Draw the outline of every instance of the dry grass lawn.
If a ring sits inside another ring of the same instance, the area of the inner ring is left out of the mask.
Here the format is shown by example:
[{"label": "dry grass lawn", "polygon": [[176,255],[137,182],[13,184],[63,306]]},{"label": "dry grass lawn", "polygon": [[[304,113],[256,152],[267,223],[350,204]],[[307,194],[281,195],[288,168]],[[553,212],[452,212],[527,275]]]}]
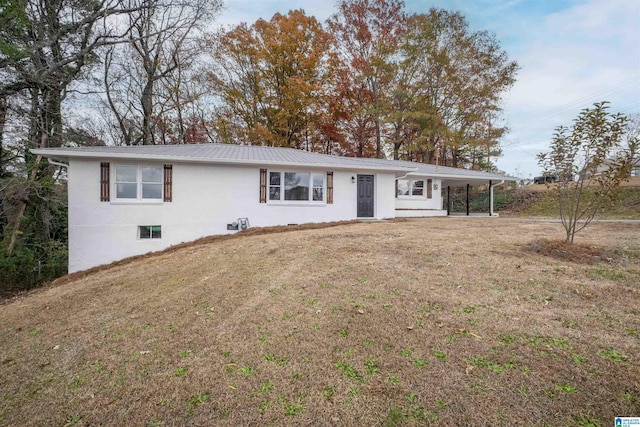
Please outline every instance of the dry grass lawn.
[{"label": "dry grass lawn", "polygon": [[362,223],[214,241],[116,266],[0,305],[0,425],[151,425],[532,425],[612,426],[614,416],[640,416],[640,228],[639,224],[595,223],[576,239],[603,256],[600,262],[583,263],[530,250],[534,241],[563,237],[560,224],[488,218],[444,218],[377,223]]}]

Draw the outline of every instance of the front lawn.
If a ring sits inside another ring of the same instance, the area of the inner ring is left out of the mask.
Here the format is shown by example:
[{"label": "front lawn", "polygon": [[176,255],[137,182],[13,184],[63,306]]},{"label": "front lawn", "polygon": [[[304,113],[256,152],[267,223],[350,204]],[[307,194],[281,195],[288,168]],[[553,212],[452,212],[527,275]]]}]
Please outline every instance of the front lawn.
[{"label": "front lawn", "polygon": [[615,416],[640,416],[640,228],[637,224],[595,223],[575,239],[599,255],[582,257],[578,263],[564,253],[539,251],[542,239],[562,239],[563,231],[559,224],[495,218],[438,218],[375,223],[357,223],[328,228],[242,236],[201,244],[117,266],[0,305],[0,425],[534,425],[612,426]]}]

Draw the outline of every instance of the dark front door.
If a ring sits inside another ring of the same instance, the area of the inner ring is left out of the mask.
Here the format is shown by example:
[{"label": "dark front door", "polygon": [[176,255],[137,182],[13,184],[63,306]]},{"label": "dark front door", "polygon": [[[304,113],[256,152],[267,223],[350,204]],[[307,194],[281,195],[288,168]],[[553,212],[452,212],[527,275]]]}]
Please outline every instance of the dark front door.
[{"label": "dark front door", "polygon": [[374,215],[374,175],[358,175],[357,190],[357,217],[373,217]]}]

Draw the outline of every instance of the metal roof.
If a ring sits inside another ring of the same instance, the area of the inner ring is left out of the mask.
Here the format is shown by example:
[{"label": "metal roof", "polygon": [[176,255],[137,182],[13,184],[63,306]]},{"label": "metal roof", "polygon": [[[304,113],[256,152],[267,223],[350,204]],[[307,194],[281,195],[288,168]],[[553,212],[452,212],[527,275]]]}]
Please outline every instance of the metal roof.
[{"label": "metal roof", "polygon": [[510,177],[498,174],[461,168],[457,168],[437,165],[413,162],[399,160],[369,159],[375,162],[381,162],[392,163],[407,167],[413,167],[415,170],[410,173],[410,175],[424,175],[436,177],[451,178],[462,178],[460,179],[471,178],[489,180],[517,180],[517,178]]},{"label": "metal roof", "polygon": [[31,150],[33,153],[61,161],[68,161],[73,158],[150,160],[180,162],[284,166],[297,166],[359,170],[376,170],[396,172],[398,176],[406,175],[415,176],[423,175],[442,178],[452,185],[483,182],[490,180],[516,180],[515,178],[479,171],[405,161],[379,159],[346,157],[316,153],[290,148],[209,143],[207,144],[115,146],[101,146],[62,148],[48,148]]},{"label": "metal roof", "polygon": [[340,169],[363,170],[380,170],[407,173],[414,167],[390,163],[377,163],[364,158],[353,158],[316,153],[290,148],[208,143],[210,144],[112,146],[75,147],[71,148],[48,148],[31,150],[33,153],[61,161],[68,161],[73,158],[132,159],[183,162],[234,164],[287,166],[328,167]]},{"label": "metal roof", "polygon": [[465,169],[429,164],[397,160],[373,159],[367,159],[371,162],[378,163],[392,163],[401,166],[410,167],[414,169],[406,175],[410,178],[413,177],[423,177],[421,176],[440,178],[442,181],[441,185],[443,188],[449,186],[456,187],[460,186],[486,184],[490,181],[494,183],[504,181],[517,181],[517,178],[507,176],[488,172]]}]

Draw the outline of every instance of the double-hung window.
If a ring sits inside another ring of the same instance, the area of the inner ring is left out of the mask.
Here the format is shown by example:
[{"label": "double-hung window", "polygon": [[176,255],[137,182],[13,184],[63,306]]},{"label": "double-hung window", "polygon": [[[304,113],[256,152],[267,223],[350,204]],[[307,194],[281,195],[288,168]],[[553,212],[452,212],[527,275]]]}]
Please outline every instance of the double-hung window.
[{"label": "double-hung window", "polygon": [[321,173],[278,171],[269,171],[269,201],[288,201],[311,202],[323,202],[325,199],[325,174]]},{"label": "double-hung window", "polygon": [[[412,180],[402,179],[397,181],[397,196],[401,198],[425,198],[425,180]],[[430,191],[427,189],[427,193]],[[426,195],[430,198],[430,195]]]},{"label": "double-hung window", "polygon": [[162,200],[163,188],[163,170],[162,166],[135,165],[116,165],[115,176],[116,198],[122,200]]}]

